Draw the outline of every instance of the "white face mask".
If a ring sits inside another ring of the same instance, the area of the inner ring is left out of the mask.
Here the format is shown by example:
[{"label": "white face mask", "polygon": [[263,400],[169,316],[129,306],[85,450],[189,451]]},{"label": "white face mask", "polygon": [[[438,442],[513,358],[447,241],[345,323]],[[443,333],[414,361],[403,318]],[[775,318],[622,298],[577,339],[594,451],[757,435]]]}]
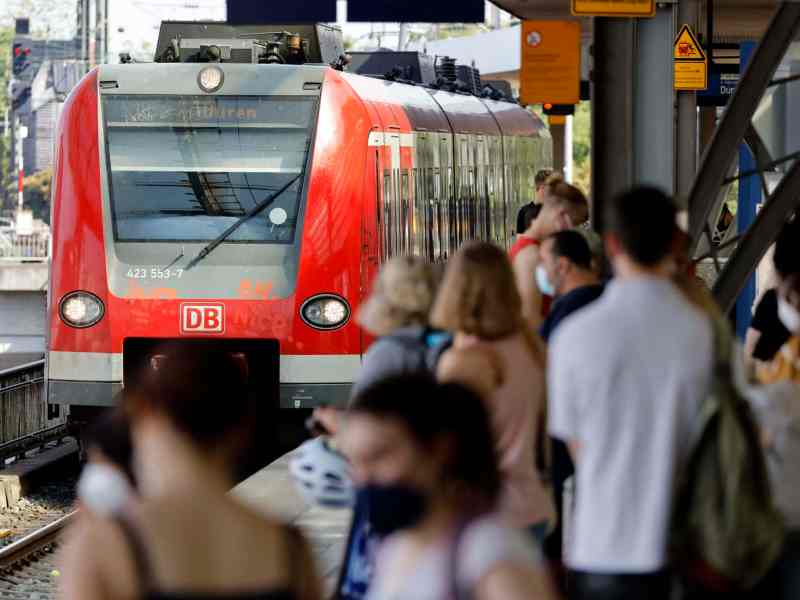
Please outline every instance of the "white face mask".
[{"label": "white face mask", "polygon": [[84,468],[77,484],[77,494],[80,500],[91,510],[102,516],[111,516],[119,513],[131,497],[133,492],[132,488],[127,478],[116,468],[109,465],[89,463]]},{"label": "white face mask", "polygon": [[779,296],[778,301],[778,316],[780,320],[789,332],[793,334],[797,334],[800,333],[800,312],[783,297]]}]

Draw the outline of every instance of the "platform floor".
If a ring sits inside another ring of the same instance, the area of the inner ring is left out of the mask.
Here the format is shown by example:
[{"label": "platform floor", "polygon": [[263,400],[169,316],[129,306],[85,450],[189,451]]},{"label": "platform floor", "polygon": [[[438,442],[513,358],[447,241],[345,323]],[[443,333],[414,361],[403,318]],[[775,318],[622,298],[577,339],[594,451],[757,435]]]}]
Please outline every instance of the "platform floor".
[{"label": "platform floor", "polygon": [[315,507],[307,507],[295,488],[288,471],[289,453],[259,471],[235,487],[231,492],[246,504],[263,513],[292,523],[299,526],[311,543],[318,569],[324,579],[326,591],[331,591],[337,579],[344,551],[351,515],[350,510],[332,510]]}]

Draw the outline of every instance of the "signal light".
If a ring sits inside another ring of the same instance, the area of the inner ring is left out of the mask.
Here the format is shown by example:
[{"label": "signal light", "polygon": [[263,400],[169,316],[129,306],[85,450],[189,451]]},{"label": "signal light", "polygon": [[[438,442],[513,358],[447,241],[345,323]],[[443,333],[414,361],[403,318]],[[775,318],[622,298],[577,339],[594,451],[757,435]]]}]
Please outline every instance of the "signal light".
[{"label": "signal light", "polygon": [[29,67],[29,58],[31,51],[31,49],[22,45],[22,43],[13,43],[13,64],[12,71],[14,75],[19,75]]},{"label": "signal light", "polygon": [[574,104],[559,104],[543,103],[543,111],[545,115],[552,116],[565,116],[574,114]]}]

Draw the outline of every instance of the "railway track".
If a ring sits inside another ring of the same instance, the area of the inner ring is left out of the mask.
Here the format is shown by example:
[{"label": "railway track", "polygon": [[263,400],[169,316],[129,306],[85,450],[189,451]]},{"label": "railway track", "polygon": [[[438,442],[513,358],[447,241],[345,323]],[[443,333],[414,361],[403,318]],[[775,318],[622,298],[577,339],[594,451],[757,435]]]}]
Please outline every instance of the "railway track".
[{"label": "railway track", "polygon": [[10,544],[0,549],[0,576],[5,577],[28,564],[35,561],[43,555],[52,552],[58,542],[59,533],[75,518],[76,510],[49,523],[43,527],[24,536]]},{"label": "railway track", "polygon": [[60,535],[66,526],[74,519],[77,512],[73,511],[24,536],[7,546],[0,548],[0,599],[35,598],[42,600],[55,596],[58,574],[55,563],[55,551],[58,546]]}]

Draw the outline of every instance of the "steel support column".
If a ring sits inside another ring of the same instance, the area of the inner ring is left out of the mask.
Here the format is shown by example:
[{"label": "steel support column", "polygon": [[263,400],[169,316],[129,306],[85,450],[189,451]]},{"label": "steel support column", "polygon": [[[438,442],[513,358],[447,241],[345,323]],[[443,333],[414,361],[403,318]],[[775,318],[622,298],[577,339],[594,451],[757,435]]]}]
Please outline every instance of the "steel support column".
[{"label": "steel support column", "polygon": [[616,195],[634,182],[633,151],[633,124],[634,78],[636,43],[636,21],[631,19],[595,18],[593,29],[593,49],[594,65],[591,84],[592,109],[591,114],[592,141],[591,146],[591,162],[594,175],[591,180],[592,194],[592,220],[596,231],[602,231],[604,224],[604,206]]},{"label": "steel support column", "polygon": [[800,3],[786,2],[780,5],[772,19],[743,76],[703,157],[700,170],[689,195],[690,227],[692,250],[696,248],[713,207],[719,196],[721,186],[732,160],[750,125],[751,118],[789,45],[796,35],[800,19]]},{"label": "steel support column", "polygon": [[594,23],[592,93],[592,134],[591,159],[595,175],[592,179],[592,216],[594,227],[602,232],[604,206],[616,195],[636,183],[656,185],[669,193],[673,192],[675,180],[675,105],[672,84],[672,46],[674,35],[674,12],[671,4],[666,7],[659,7],[654,17],[649,19],[621,19],[595,18]]},{"label": "steel support column", "polygon": [[[687,209],[688,195],[697,172],[698,134],[697,94],[693,92],[677,92],[677,118],[675,138],[675,195],[681,208]],[[698,23],[698,0],[679,0],[677,10],[677,28],[687,23],[696,32]],[[707,50],[709,62],[713,58]]]},{"label": "steel support column", "polygon": [[675,165],[676,109],[673,85],[673,67],[672,56],[675,33],[675,5],[659,6],[654,17],[636,20],[636,57],[634,74],[633,141],[634,183],[652,185],[664,190],[668,194],[673,194],[675,187]]},{"label": "steel support column", "polygon": [[562,124],[553,124],[551,123],[549,127],[553,144],[553,169],[560,172],[564,172],[565,162],[565,144],[566,126]]},{"label": "steel support column", "polygon": [[757,264],[763,257],[785,223],[789,215],[800,207],[800,161],[798,161],[784,177],[756,217],[752,225],[746,232],[719,277],[714,287],[714,294],[721,307],[727,312],[733,307],[737,297],[746,284],[748,278]]}]

